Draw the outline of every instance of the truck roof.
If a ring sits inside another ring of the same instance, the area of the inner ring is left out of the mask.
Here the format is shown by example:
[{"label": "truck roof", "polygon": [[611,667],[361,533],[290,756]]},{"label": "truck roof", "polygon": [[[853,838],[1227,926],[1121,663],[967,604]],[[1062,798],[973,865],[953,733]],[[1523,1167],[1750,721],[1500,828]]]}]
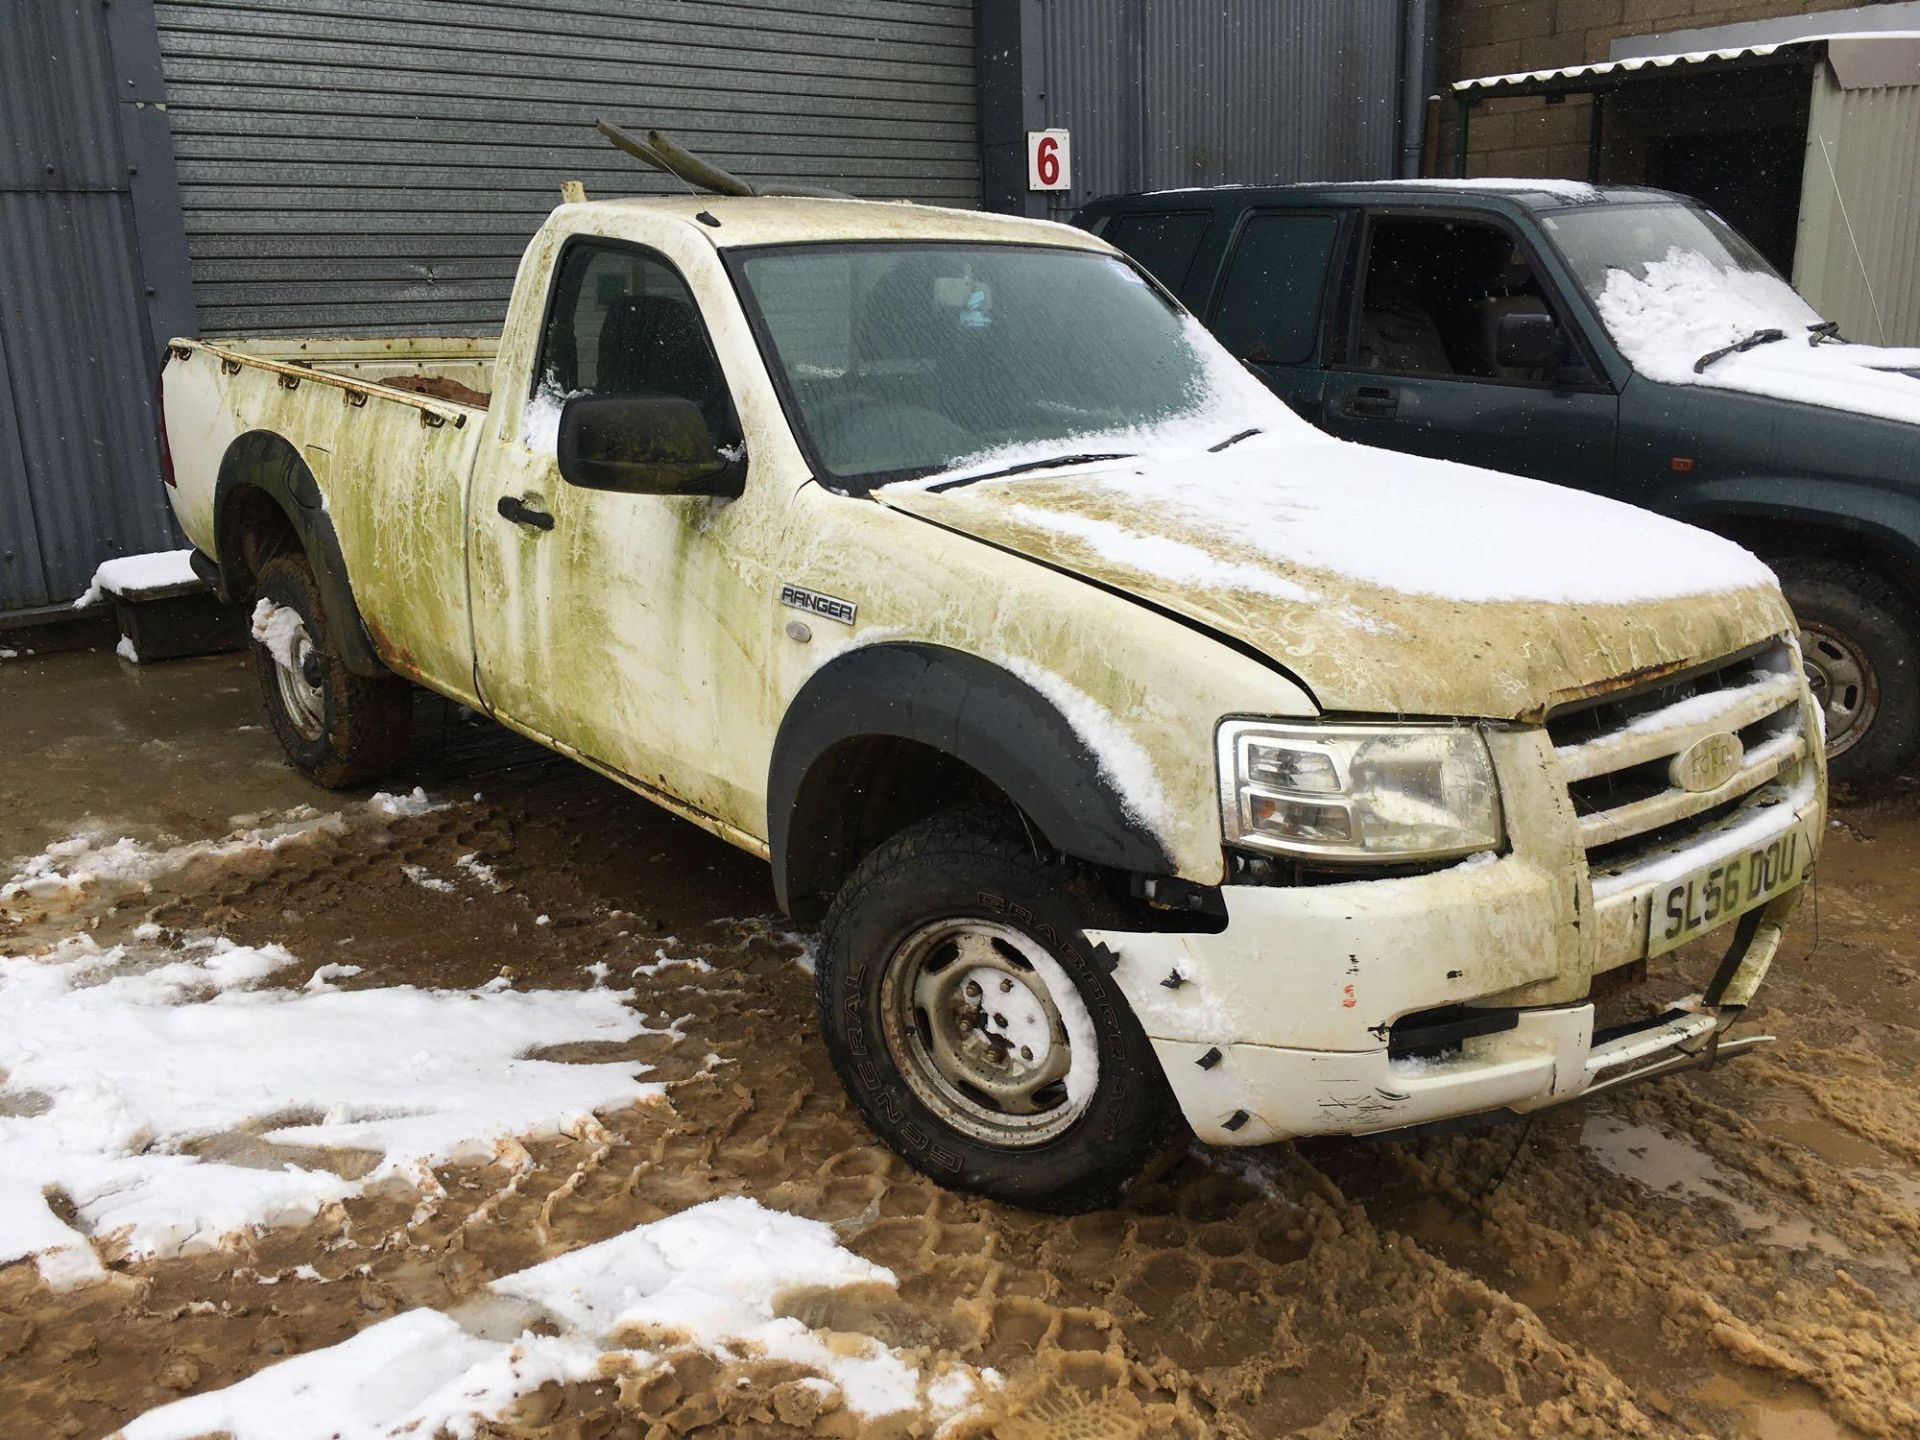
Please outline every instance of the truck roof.
[{"label": "truck roof", "polygon": [[1086,249],[1106,249],[1105,243],[1076,228],[1048,221],[909,203],[847,199],[756,196],[681,195],[632,197],[561,205],[553,214],[558,219],[595,213],[616,215],[642,209],[679,218],[718,248],[820,242],[885,240],[956,241],[1040,244]]},{"label": "truck roof", "polygon": [[1385,203],[1417,197],[1455,201],[1479,198],[1516,203],[1534,211],[1675,198],[1670,192],[1638,186],[1593,184],[1576,180],[1515,177],[1458,179],[1432,178],[1346,182],[1299,182],[1287,184],[1192,187],[1111,196],[1091,202],[1087,209],[1149,208],[1153,203],[1208,200],[1231,197],[1236,203],[1321,204]]}]

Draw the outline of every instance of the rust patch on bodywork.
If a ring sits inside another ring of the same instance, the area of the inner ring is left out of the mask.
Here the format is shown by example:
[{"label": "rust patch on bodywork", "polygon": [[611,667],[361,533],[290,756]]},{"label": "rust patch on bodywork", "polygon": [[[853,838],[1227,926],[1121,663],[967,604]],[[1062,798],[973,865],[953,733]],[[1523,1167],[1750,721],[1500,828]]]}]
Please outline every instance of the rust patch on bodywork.
[{"label": "rust patch on bodywork", "polygon": [[1539,723],[1552,711],[1568,704],[1626,692],[1680,673],[1698,664],[1698,660],[1683,659],[1641,666],[1605,680],[1570,687],[1557,692],[1540,705],[1516,717],[1525,723]]}]

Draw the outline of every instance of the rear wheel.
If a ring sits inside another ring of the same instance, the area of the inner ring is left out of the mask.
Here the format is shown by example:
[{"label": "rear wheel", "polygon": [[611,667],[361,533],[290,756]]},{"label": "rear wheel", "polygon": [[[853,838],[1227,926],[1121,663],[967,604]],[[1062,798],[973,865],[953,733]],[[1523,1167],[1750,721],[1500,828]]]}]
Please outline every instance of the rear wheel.
[{"label": "rear wheel", "polygon": [[333,644],[319,588],[305,555],[280,554],[262,566],[258,576],[253,655],[269,722],[294,766],[327,788],[347,788],[373,779],[394,766],[406,754],[411,722],[411,687],[397,677],[364,677],[348,671]]},{"label": "rear wheel", "polygon": [[822,1028],[835,1069],[872,1129],[904,1158],[944,1184],[1036,1209],[1071,1212],[1111,1205],[1186,1133],[1153,1050],[1085,935],[1112,919],[1092,878],[1062,860],[1038,858],[1023,832],[976,813],[956,811],[919,823],[878,849],[849,878],[826,917],[817,984]]},{"label": "rear wheel", "polygon": [[1909,764],[1920,749],[1920,648],[1916,645],[1909,611],[1898,591],[1871,570],[1842,560],[1788,559],[1776,565],[1783,588],[1799,622],[1803,658],[1810,683],[1825,720],[1827,752],[1832,779],[1844,783],[1869,783],[1887,779]]}]

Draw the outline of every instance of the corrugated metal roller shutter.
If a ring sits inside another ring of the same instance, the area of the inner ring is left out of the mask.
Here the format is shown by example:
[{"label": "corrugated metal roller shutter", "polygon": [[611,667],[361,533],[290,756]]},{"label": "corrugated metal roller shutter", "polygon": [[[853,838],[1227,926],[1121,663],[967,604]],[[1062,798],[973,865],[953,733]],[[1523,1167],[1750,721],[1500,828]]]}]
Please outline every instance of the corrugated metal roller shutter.
[{"label": "corrugated metal roller shutter", "polygon": [[637,129],[652,125],[749,180],[809,180],[865,195],[971,206],[980,200],[971,0],[576,0],[570,4],[477,0],[160,0],[157,10],[202,333],[464,332],[498,327],[523,242],[556,202],[562,179],[581,178],[592,195],[642,194],[671,184],[606,146],[589,128],[601,116]]}]

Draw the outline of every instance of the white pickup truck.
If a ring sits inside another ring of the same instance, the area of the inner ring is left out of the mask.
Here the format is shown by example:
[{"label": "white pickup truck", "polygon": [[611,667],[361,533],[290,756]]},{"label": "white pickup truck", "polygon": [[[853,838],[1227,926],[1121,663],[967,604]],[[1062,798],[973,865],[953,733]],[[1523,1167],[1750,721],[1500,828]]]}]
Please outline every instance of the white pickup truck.
[{"label": "white pickup truck", "polygon": [[[1767,969],[1822,838],[1824,765],[1789,612],[1769,572],[1740,548],[1594,495],[1335,441],[1294,418],[1146,275],[1100,239],[1062,225],[889,203],[698,197],[562,204],[531,242],[498,340],[174,340],[162,380],[173,503],[211,581],[256,614],[257,661],[272,722],[294,762],[323,785],[361,783],[403,752],[412,681],[487,713],[770,862],[779,905],[822,929],[818,1020],[843,1083],[886,1143],[941,1181],[1039,1208],[1105,1205],[1186,1131],[1240,1146],[1545,1107],[1620,1081],[1711,1062],[1761,1038],[1728,1035]],[[1667,952],[1722,925],[1727,954],[1703,992],[1682,996]],[[1636,1020],[1597,1029],[1594,995],[1634,980],[1662,999]]]}]

